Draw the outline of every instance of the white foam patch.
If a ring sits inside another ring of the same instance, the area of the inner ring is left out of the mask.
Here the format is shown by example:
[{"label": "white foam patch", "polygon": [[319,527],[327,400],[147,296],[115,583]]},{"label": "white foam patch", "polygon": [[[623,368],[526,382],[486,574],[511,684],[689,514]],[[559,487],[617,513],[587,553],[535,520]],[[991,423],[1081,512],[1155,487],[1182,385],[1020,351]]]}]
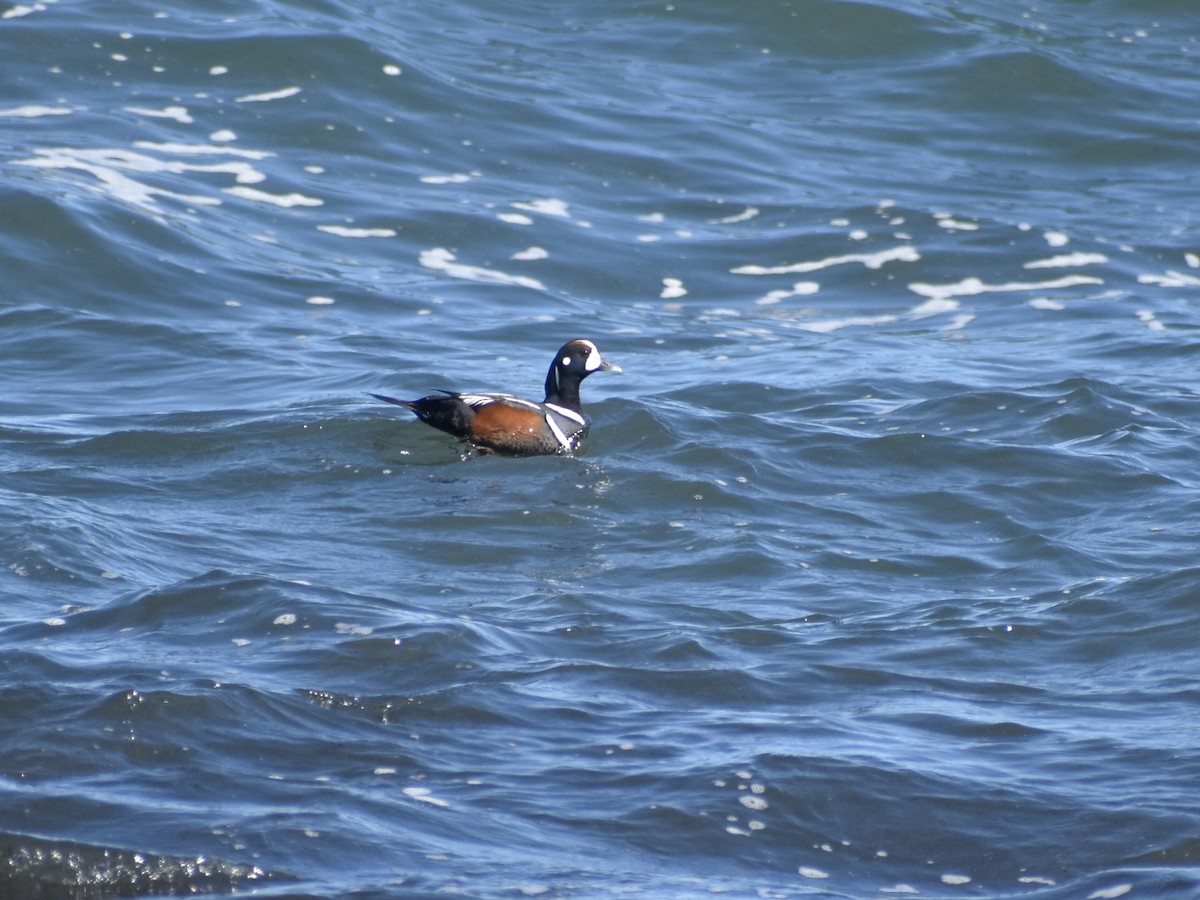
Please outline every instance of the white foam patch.
[{"label": "white foam patch", "polygon": [[1191,287],[1200,286],[1200,277],[1186,273],[1182,273],[1174,270],[1168,270],[1162,275],[1147,274],[1138,275],[1138,283],[1156,285],[1163,287]]},{"label": "white foam patch", "polygon": [[1114,900],[1131,892],[1133,888],[1132,884],[1126,883],[1098,890],[1088,895],[1087,900]]},{"label": "white foam patch", "polygon": [[549,216],[570,218],[569,208],[566,202],[560,199],[549,198],[526,202],[515,202],[511,205],[517,209]]},{"label": "white foam patch", "polygon": [[661,299],[675,299],[687,295],[688,292],[680,279],[669,277],[663,279],[663,287],[659,295]]},{"label": "white foam patch", "polygon": [[874,253],[849,254],[812,261],[770,267],[754,265],[739,266],[730,270],[732,274],[755,275],[770,275],[806,273],[845,264],[859,263],[870,269],[879,269],[885,264],[892,261],[915,262],[922,258],[914,246],[906,245]]},{"label": "white foam patch", "polygon": [[525,250],[517,252],[511,255],[510,259],[521,261],[533,261],[545,259],[549,256],[548,252],[543,248],[535,246],[531,246]]},{"label": "white foam patch", "polygon": [[465,183],[472,180],[472,175],[467,173],[455,173],[444,175],[431,175],[421,176],[419,180],[423,183],[436,185]]},{"label": "white foam patch", "polygon": [[1036,309],[1057,311],[1065,308],[1065,303],[1050,298],[1038,297],[1030,300],[1029,305]]},{"label": "white foam patch", "polygon": [[948,873],[941,875],[940,880],[945,884],[955,886],[969,884],[972,880],[970,876],[959,874],[954,874]]},{"label": "white foam patch", "polygon": [[238,186],[224,189],[226,193],[246,200],[285,208],[298,207],[315,207],[324,205],[323,200],[294,192],[286,194],[274,194],[256,189],[243,186]]},{"label": "white foam patch", "polygon": [[35,3],[31,6],[22,4],[15,5],[0,14],[0,19],[5,19],[23,17],[38,12],[45,11],[47,7],[54,4],[58,0],[42,0],[42,2]]},{"label": "white foam patch", "polygon": [[388,238],[396,236],[397,232],[393,229],[387,228],[357,228],[335,225],[319,225],[316,229],[322,232],[341,237],[352,238]]},{"label": "white foam patch", "polygon": [[306,299],[306,304],[317,306],[323,306],[334,305],[336,301],[332,298],[324,296],[313,296]]},{"label": "white foam patch", "polygon": [[929,299],[910,310],[910,315],[916,318],[920,318],[952,312],[960,308],[960,303],[956,300],[944,297]]},{"label": "white foam patch", "polygon": [[1109,259],[1104,254],[1094,253],[1076,252],[1028,262],[1024,264],[1024,269],[1035,269],[1073,267],[1107,263]]},{"label": "white foam patch", "polygon": [[149,118],[161,118],[170,119],[183,124],[189,124],[194,121],[185,106],[168,106],[161,109],[154,109],[138,107],[125,107],[123,111]]},{"label": "white foam patch", "polygon": [[825,879],[829,878],[829,873],[814,867],[802,866],[798,868],[798,873],[803,877],[811,879]]},{"label": "white foam patch", "polygon": [[817,333],[830,333],[847,327],[858,326],[869,326],[887,324],[897,321],[897,317],[893,315],[881,315],[877,316],[866,316],[848,317],[840,319],[819,320],[810,322],[799,322],[797,326],[804,330]]},{"label": "white foam patch", "polygon": [[36,155],[28,159],[15,160],[14,164],[49,169],[76,170],[88,173],[96,179],[96,189],[100,192],[147,209],[156,209],[156,199],[162,197],[170,198],[186,204],[217,206],[221,202],[218,198],[183,194],[147,185],[124,173],[150,173],[223,170],[224,166],[196,166],[178,161],[164,160],[126,150],[107,149],[41,148],[34,151]]},{"label": "white foam patch", "polygon": [[1055,231],[1048,231],[1044,233],[1044,238],[1049,245],[1053,247],[1059,247],[1064,246],[1071,240],[1066,234]]},{"label": "white foam patch", "polygon": [[447,808],[451,805],[442,799],[435,797],[429,789],[420,787],[411,787],[403,789],[403,793],[413,799],[443,808]]},{"label": "white foam patch", "polygon": [[1139,320],[1151,330],[1164,330],[1165,326],[1156,316],[1151,310],[1140,310],[1135,313]]},{"label": "white foam patch", "polygon": [[1049,281],[1039,282],[1012,282],[997,284],[988,284],[975,277],[970,277],[958,282],[946,284],[912,283],[908,285],[910,291],[933,299],[944,299],[998,292],[1020,292],[1042,290],[1053,290],[1085,285],[1099,285],[1104,283],[1102,279],[1088,276],[1072,275]]},{"label": "white foam patch", "polygon": [[[138,149],[183,156],[202,155],[215,155],[234,156],[245,159],[256,160],[261,160],[273,157],[277,154],[270,151],[252,150],[207,144],[189,144],[166,142],[137,141],[132,145]],[[222,131],[214,133],[222,136]]]},{"label": "white foam patch", "polygon": [[954,231],[975,231],[979,229],[979,225],[976,223],[955,219],[949,213],[940,213],[935,215],[938,226],[944,229]]},{"label": "white foam patch", "polygon": [[290,86],[279,90],[246,95],[235,98],[235,102],[241,103],[262,102],[268,102],[281,99],[285,99],[301,93],[301,88],[297,86]]},{"label": "white foam patch", "polygon": [[544,285],[536,279],[525,276],[509,274],[498,270],[459,263],[452,252],[444,248],[434,248],[420,252],[419,263],[426,268],[444,272],[452,277],[473,281],[508,284],[539,290],[545,290]]},{"label": "white foam patch", "polygon": [[33,105],[25,105],[23,106],[0,110],[0,117],[19,118],[37,118],[47,116],[60,116],[72,114],[75,110],[69,107]]},{"label": "white foam patch", "polygon": [[777,304],[790,297],[811,295],[820,291],[820,284],[812,281],[802,281],[794,283],[791,289],[772,291],[755,300],[756,305],[764,306]]},{"label": "white foam patch", "polygon": [[740,213],[726,217],[710,220],[710,224],[734,224],[745,221],[748,221],[758,216],[760,211],[758,208],[749,206]]},{"label": "white foam patch", "polygon": [[530,216],[520,213],[503,212],[497,214],[497,218],[502,221],[511,224],[526,226],[533,224],[533,220]]}]

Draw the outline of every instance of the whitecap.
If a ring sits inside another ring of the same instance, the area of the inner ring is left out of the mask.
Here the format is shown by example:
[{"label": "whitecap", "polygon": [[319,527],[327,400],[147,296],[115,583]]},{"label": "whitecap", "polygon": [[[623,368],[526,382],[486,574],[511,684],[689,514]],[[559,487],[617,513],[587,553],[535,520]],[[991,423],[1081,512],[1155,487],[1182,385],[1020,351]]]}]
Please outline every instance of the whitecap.
[{"label": "whitecap", "polygon": [[292,97],[301,92],[301,88],[297,86],[288,87],[272,91],[246,95],[235,98],[235,102],[243,103],[256,102],[265,102]]},{"label": "whitecap", "polygon": [[[191,155],[218,155],[235,156],[246,159],[261,160],[273,157],[277,154],[270,151],[253,150],[208,144],[193,144],[166,142],[136,141],[131,145],[138,149],[147,150],[184,156]],[[225,134],[221,132],[215,132],[219,140],[226,140]]]},{"label": "whitecap", "polygon": [[848,327],[888,324],[896,321],[897,317],[893,315],[880,315],[876,316],[855,316],[838,319],[832,319],[798,323],[798,327],[804,330],[817,333],[830,333]]},{"label": "whitecap", "polygon": [[150,118],[164,118],[171,119],[182,124],[189,124],[194,121],[185,106],[168,106],[161,109],[154,109],[139,107],[125,107],[124,111],[137,115]]},{"label": "whitecap", "polygon": [[1015,292],[1059,289],[1084,285],[1098,285],[1104,283],[1102,279],[1090,276],[1072,275],[1049,281],[1039,282],[1012,282],[997,284],[989,284],[976,277],[969,277],[958,282],[945,284],[913,283],[908,284],[908,289],[920,295],[935,299],[944,299],[995,292]]},{"label": "whitecap", "polygon": [[777,304],[786,299],[796,296],[807,296],[819,292],[820,284],[813,281],[800,281],[794,283],[791,289],[783,289],[772,291],[755,300],[756,305],[764,306]]},{"label": "whitecap", "polygon": [[75,110],[69,107],[36,105],[32,104],[0,110],[0,117],[27,118],[36,118],[46,116],[59,116],[72,114]]},{"label": "whitecap", "polygon": [[[220,205],[220,200],[212,197],[182,194],[144,184],[129,176],[124,172],[167,172],[178,173],[201,168],[178,162],[166,161],[124,150],[111,149],[37,148],[34,157],[16,160],[14,164],[49,169],[77,170],[89,173],[97,180],[97,190],[122,200],[149,209],[156,208],[155,198],[167,197],[192,205]],[[211,171],[216,167],[206,167]]]},{"label": "whitecap", "polygon": [[1136,313],[1137,318],[1151,330],[1164,330],[1165,326],[1151,310],[1138,310]]},{"label": "whitecap", "polygon": [[954,231],[975,231],[979,229],[979,225],[976,223],[955,219],[948,213],[943,213],[935,216],[938,226],[944,229]]},{"label": "whitecap", "polygon": [[662,279],[663,283],[663,288],[659,295],[661,299],[675,299],[686,295],[688,292],[684,286],[682,280],[676,278],[668,277]]},{"label": "whitecap", "polygon": [[445,808],[449,808],[450,804],[442,799],[435,797],[429,789],[420,787],[409,787],[403,789],[403,793],[413,799],[433,805]]},{"label": "whitecap", "polygon": [[1098,890],[1088,895],[1087,900],[1114,900],[1127,894],[1133,889],[1132,884],[1126,883]]},{"label": "whitecap", "polygon": [[1055,268],[1091,265],[1092,264],[1103,264],[1109,261],[1108,257],[1103,254],[1095,253],[1076,252],[1076,253],[1058,255],[1053,257],[1031,261],[1024,264],[1025,269]]},{"label": "whitecap", "polygon": [[710,224],[734,224],[752,219],[758,216],[760,211],[757,207],[749,206],[740,213],[726,217],[712,220],[708,220]]},{"label": "whitecap", "polygon": [[525,276],[509,274],[501,271],[457,262],[454,254],[446,248],[431,248],[420,253],[419,260],[420,264],[427,268],[444,272],[452,277],[473,281],[500,283],[516,285],[537,290],[545,290],[544,285],[536,279]]},{"label": "whitecap", "polygon": [[894,261],[913,262],[920,260],[920,256],[916,248],[910,245],[905,245],[874,253],[848,254],[823,259],[778,266],[770,266],[748,265],[736,267],[730,270],[732,274],[757,275],[769,275],[803,273],[851,263],[860,263],[870,269],[878,269],[888,262]]},{"label": "whitecap", "polygon": [[394,237],[397,233],[394,229],[386,228],[354,228],[336,225],[318,225],[317,230],[336,236],[351,238],[387,238]]},{"label": "whitecap", "polygon": [[957,310],[961,307],[958,301],[945,297],[938,297],[927,300],[910,310],[910,315],[916,318],[927,317]]},{"label": "whitecap", "polygon": [[294,192],[286,194],[274,194],[243,186],[237,186],[224,189],[226,193],[247,200],[287,208],[299,206],[308,207],[314,207],[324,205],[323,200]]},{"label": "whitecap", "polygon": [[1138,283],[1156,285],[1163,287],[1191,287],[1200,286],[1200,277],[1174,270],[1167,270],[1163,275],[1144,274],[1138,276]]},{"label": "whitecap", "polygon": [[518,209],[550,216],[566,218],[570,217],[567,203],[561,199],[549,198],[525,202],[514,202],[512,206]]},{"label": "whitecap", "polygon": [[436,185],[449,184],[455,184],[468,182],[472,179],[472,175],[465,173],[455,173],[447,175],[429,175],[421,176],[419,180],[423,183]]}]

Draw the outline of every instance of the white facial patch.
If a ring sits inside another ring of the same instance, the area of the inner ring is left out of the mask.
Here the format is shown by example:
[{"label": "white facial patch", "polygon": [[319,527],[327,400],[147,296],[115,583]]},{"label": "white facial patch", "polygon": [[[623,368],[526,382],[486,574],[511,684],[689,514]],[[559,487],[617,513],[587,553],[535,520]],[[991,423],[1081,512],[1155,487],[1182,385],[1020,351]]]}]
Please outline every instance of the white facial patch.
[{"label": "white facial patch", "polygon": [[597,347],[591,341],[579,341],[590,349],[588,355],[585,361],[585,367],[586,371],[591,372],[595,371],[601,367],[603,360]]}]

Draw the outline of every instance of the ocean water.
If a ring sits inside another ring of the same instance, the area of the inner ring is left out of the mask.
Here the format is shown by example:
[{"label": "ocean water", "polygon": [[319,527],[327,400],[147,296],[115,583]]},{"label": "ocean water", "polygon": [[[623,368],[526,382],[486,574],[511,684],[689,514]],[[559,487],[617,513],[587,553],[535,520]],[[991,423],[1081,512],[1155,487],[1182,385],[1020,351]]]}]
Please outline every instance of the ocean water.
[{"label": "ocean water", "polygon": [[[841,2],[837,0],[378,3],[8,0],[0,10],[0,736],[0,897],[84,899],[139,896],[414,897],[1193,898],[1200,895],[1200,451],[1199,18],[1185,0]],[[366,392],[415,397],[442,387],[538,393],[555,348],[585,336],[625,370],[583,385],[593,435],[575,458],[480,458]]]}]

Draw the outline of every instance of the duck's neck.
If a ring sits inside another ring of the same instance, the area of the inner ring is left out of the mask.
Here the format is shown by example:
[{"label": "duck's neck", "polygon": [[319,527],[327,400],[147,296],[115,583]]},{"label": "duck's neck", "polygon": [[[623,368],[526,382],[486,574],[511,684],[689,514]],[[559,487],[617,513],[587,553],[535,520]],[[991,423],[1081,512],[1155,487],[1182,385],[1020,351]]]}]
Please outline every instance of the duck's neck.
[{"label": "duck's neck", "polygon": [[581,412],[581,406],[579,389],[581,379],[574,375],[560,371],[557,361],[550,367],[545,384],[545,402],[560,406],[577,412]]}]

